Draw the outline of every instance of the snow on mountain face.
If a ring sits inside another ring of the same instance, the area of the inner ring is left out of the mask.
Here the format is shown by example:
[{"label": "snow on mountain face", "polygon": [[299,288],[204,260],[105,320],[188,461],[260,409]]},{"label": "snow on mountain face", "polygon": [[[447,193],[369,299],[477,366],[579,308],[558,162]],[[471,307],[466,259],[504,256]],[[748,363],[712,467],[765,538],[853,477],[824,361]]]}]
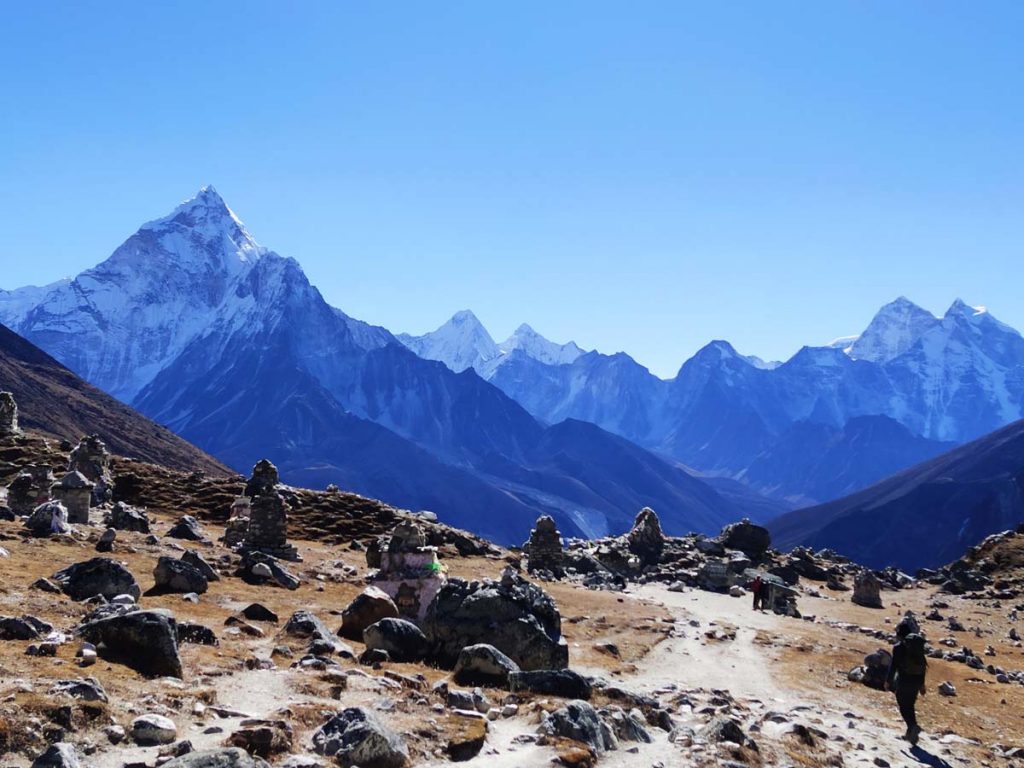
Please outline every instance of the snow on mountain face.
[{"label": "snow on mountain face", "polygon": [[500,354],[498,347],[490,335],[474,314],[467,309],[457,313],[443,325],[436,330],[418,337],[402,334],[396,338],[422,358],[443,362],[454,372],[461,372],[470,368],[480,369],[482,365],[495,358]]},{"label": "snow on mountain face", "polygon": [[169,216],[146,223],[104,262],[69,281],[57,283],[43,290],[32,288],[15,290],[7,294],[3,321],[20,334],[40,345],[85,379],[127,402],[207,327],[217,310],[232,297],[238,283],[268,251],[260,247],[212,187],[205,187],[193,198],[181,204]]},{"label": "snow on mountain face", "polygon": [[563,365],[570,364],[585,352],[573,342],[558,344],[547,340],[528,325],[524,323],[506,340],[499,347],[503,354],[507,354],[515,350],[521,350],[530,358],[549,365]]},{"label": "snow on mountain face", "polygon": [[866,330],[847,347],[847,351],[851,358],[880,363],[885,363],[897,357],[910,349],[919,338],[939,323],[939,319],[902,296],[894,301],[884,306],[874,317]]}]

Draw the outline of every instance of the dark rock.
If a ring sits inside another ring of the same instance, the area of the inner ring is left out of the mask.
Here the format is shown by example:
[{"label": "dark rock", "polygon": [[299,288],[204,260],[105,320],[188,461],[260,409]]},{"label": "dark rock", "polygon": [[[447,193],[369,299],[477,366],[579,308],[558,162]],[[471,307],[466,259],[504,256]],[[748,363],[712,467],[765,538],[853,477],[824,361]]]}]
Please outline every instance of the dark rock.
[{"label": "dark rock", "polygon": [[193,550],[188,550],[181,556],[180,560],[190,565],[200,572],[207,581],[220,581],[220,574],[197,552]]},{"label": "dark rock", "polygon": [[150,522],[146,512],[119,501],[113,505],[105,520],[106,525],[117,530],[144,533],[150,533]]},{"label": "dark rock", "polygon": [[56,743],[49,746],[46,751],[32,762],[32,768],[80,768],[81,764],[77,756],[74,746],[68,743]]},{"label": "dark rock", "polygon": [[589,682],[579,674],[567,669],[557,670],[540,670],[513,672],[508,677],[509,687],[512,692],[526,691],[538,694],[558,696],[564,698],[590,700],[592,693],[592,688]]},{"label": "dark rock", "polygon": [[166,535],[171,538],[200,542],[206,542],[209,540],[203,532],[197,519],[190,515],[183,515],[171,528]]},{"label": "dark rock", "polygon": [[108,698],[101,684],[94,677],[75,680],[58,680],[49,688],[49,696],[67,695],[72,698],[90,702],[98,701],[107,702]]},{"label": "dark rock", "polygon": [[193,752],[165,763],[160,768],[269,768],[268,764],[263,759],[251,756],[242,749],[233,747],[220,749]]},{"label": "dark rock", "polygon": [[427,639],[421,630],[413,623],[400,618],[385,618],[367,627],[363,634],[363,640],[368,650],[380,649],[386,651],[394,662],[412,662],[422,659],[427,649]]},{"label": "dark rock", "polygon": [[361,640],[363,636],[363,631],[372,624],[386,618],[397,618],[399,614],[397,607],[389,595],[379,588],[371,586],[358,595],[342,612],[342,625],[338,632],[339,635],[348,639]]},{"label": "dark rock", "polygon": [[856,604],[867,607],[876,608],[882,608],[883,606],[880,594],[881,584],[877,577],[870,570],[862,569],[854,575],[854,588],[851,600]]},{"label": "dark rock", "polygon": [[254,621],[273,623],[278,623],[279,619],[276,613],[258,603],[252,603],[241,611],[242,616],[249,620]]},{"label": "dark rock", "polygon": [[291,726],[283,720],[258,720],[256,721],[243,721],[243,727],[231,734],[228,742],[233,746],[240,747],[250,754],[263,758],[279,754],[290,752],[293,744],[293,734]]},{"label": "dark rock", "polygon": [[506,569],[500,581],[467,582],[460,579],[450,579],[430,604],[422,626],[429,643],[429,654],[445,667],[453,666],[463,648],[481,643],[490,644],[512,659],[523,669],[559,669],[568,666],[568,648],[561,636],[561,619],[553,600],[539,587],[527,581],[510,569]]},{"label": "dark rock", "polygon": [[161,555],[154,570],[155,585],[153,589],[153,594],[173,593],[192,593],[201,594],[206,592],[208,588],[207,580],[197,568],[184,561]]},{"label": "dark rock", "polygon": [[749,739],[737,723],[728,717],[720,716],[715,718],[696,733],[699,737],[711,743],[731,742],[740,746],[745,746],[749,744]]},{"label": "dark rock", "polygon": [[317,754],[333,757],[337,763],[345,768],[356,766],[360,768],[404,768],[409,762],[408,751],[401,737],[381,722],[374,713],[360,707],[345,708],[335,715],[316,731],[312,736],[314,750]]},{"label": "dark rock", "polygon": [[87,600],[98,595],[109,599],[121,594],[129,594],[137,601],[141,595],[141,589],[134,576],[121,564],[109,558],[97,557],[90,560],[74,564],[55,573],[52,578],[60,585],[65,594],[77,601]]},{"label": "dark rock", "polygon": [[754,560],[759,560],[767,551],[771,545],[771,536],[767,528],[751,523],[749,519],[745,519],[739,522],[728,525],[720,532],[718,539],[726,549],[739,550]]},{"label": "dark rock", "polygon": [[290,590],[296,590],[301,584],[301,580],[282,566],[276,558],[263,552],[255,551],[250,551],[245,553],[239,573],[247,582],[258,584],[271,582]]},{"label": "dark rock", "polygon": [[509,674],[520,671],[519,666],[510,658],[489,644],[480,643],[463,648],[456,661],[453,672],[454,681],[460,685],[508,687],[509,682]]},{"label": "dark rock", "polygon": [[0,617],[0,640],[33,640],[47,634],[53,630],[52,626],[33,616],[26,615],[19,618],[11,617]]},{"label": "dark rock", "polygon": [[201,624],[190,622],[179,622],[177,625],[178,639],[179,643],[186,643],[210,646],[218,646],[219,642],[213,630]]},{"label": "dark rock", "polygon": [[630,552],[639,557],[644,564],[651,564],[656,563],[660,560],[665,544],[665,539],[657,514],[650,507],[645,507],[637,514],[632,528],[626,536]]},{"label": "dark rock", "polygon": [[570,739],[586,744],[599,755],[611,750],[617,749],[617,741],[609,726],[602,722],[594,708],[585,701],[569,701],[566,706],[548,714],[542,722],[541,730],[549,735]]},{"label": "dark rock", "polygon": [[136,610],[129,613],[98,619],[81,625],[77,631],[81,637],[97,646],[98,653],[109,660],[124,664],[146,675],[182,677],[182,667],[178,652],[177,626],[173,617],[168,611],[152,610]]}]

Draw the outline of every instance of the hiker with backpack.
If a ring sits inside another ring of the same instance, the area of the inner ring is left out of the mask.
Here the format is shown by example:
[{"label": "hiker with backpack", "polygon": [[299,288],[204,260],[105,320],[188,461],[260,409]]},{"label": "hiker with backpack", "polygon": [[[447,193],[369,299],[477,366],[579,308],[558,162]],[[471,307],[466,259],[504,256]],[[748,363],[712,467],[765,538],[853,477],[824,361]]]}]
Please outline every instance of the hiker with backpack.
[{"label": "hiker with backpack", "polygon": [[760,575],[757,575],[754,579],[751,585],[751,589],[753,596],[753,611],[763,610],[765,599],[764,600],[765,587],[762,579]]},{"label": "hiker with backpack", "polygon": [[926,695],[925,681],[927,666],[924,637],[920,633],[917,622],[909,615],[898,623],[896,630],[897,640],[892,652],[892,659],[888,672],[886,683],[886,690],[894,691],[901,716],[908,727],[904,738],[913,745],[917,744],[921,731],[917,721],[915,708],[918,695]]}]

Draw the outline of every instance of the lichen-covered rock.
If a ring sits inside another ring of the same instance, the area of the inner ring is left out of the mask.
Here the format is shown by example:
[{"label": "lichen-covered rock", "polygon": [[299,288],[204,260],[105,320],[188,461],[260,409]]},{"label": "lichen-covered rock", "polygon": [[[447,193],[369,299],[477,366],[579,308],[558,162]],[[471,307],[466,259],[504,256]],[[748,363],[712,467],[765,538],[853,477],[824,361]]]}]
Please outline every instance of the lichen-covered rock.
[{"label": "lichen-covered rock", "polygon": [[508,687],[509,675],[520,671],[519,666],[509,657],[490,644],[480,643],[463,648],[459,654],[453,670],[453,679],[460,685]]},{"label": "lichen-covered rock", "polygon": [[[94,644],[101,656],[111,661],[122,663],[148,676],[169,676],[181,678],[183,673],[178,650],[178,639],[176,622],[170,612],[161,610],[131,610],[125,613],[92,620],[80,625],[77,632],[83,639]],[[125,606],[126,611],[135,606]]]},{"label": "lichen-covered rock", "polygon": [[500,581],[488,580],[469,582],[453,578],[442,588],[428,609],[422,626],[429,643],[429,655],[446,667],[454,665],[463,648],[481,643],[492,645],[514,661],[523,669],[560,669],[568,666],[568,648],[561,634],[561,619],[554,602],[541,588],[525,580],[511,569],[506,569]]},{"label": "lichen-covered rock", "polygon": [[141,589],[137,581],[130,571],[118,562],[109,558],[97,557],[84,562],[76,563],[57,572],[52,577],[69,597],[79,601],[100,595],[108,599],[124,594],[130,595],[137,601],[141,595]]},{"label": "lichen-covered rock", "polygon": [[355,766],[362,768],[404,768],[409,762],[409,753],[401,736],[383,724],[374,713],[361,707],[353,707],[342,710],[321,726],[313,735],[313,748],[317,754],[333,757],[338,765],[348,768]]}]

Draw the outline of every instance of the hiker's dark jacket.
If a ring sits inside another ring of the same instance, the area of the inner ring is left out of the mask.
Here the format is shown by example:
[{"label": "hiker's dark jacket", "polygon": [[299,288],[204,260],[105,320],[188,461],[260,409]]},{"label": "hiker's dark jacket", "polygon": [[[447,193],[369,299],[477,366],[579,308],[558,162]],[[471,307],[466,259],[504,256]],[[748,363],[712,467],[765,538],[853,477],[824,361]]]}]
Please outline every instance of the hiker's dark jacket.
[{"label": "hiker's dark jacket", "polygon": [[925,678],[925,674],[911,674],[901,671],[904,667],[904,661],[905,657],[908,652],[903,643],[899,642],[894,646],[892,654],[892,660],[889,667],[886,682],[891,689],[896,683],[897,677],[899,687],[908,687],[919,688],[923,685]]}]

